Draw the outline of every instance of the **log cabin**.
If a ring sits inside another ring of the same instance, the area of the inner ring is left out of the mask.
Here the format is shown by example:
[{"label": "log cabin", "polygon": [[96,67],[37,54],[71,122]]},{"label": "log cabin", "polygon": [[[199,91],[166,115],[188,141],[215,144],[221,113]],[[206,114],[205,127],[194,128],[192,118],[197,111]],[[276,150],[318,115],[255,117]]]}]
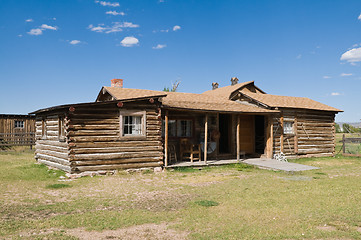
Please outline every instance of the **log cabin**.
[{"label": "log cabin", "polygon": [[218,83],[212,83],[213,89],[200,94],[191,93],[169,92],[123,88],[123,79],[113,79],[110,87],[102,87],[95,102],[64,105],[47,108],[33,112],[36,116],[36,150],[35,157],[38,162],[72,173],[91,171],[142,168],[166,167],[177,161],[202,161],[206,164],[209,159],[240,159],[240,155],[271,158],[274,154],[282,152],[289,157],[333,156],[335,152],[335,116],[340,110],[307,98],[270,95],[256,86],[253,81],[238,83],[238,78],[232,78],[230,86],[218,88]]},{"label": "log cabin", "polygon": [[35,144],[34,131],[35,133],[35,115],[9,114],[0,114],[0,147],[23,146],[31,146]]}]

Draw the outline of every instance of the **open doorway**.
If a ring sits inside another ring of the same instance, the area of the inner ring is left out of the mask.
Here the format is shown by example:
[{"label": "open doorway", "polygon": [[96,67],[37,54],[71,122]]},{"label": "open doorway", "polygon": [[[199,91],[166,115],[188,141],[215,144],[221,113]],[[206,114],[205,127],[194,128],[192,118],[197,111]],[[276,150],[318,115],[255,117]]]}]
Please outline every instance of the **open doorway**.
[{"label": "open doorway", "polygon": [[265,117],[256,115],[255,118],[255,152],[259,154],[264,154],[265,146]]},{"label": "open doorway", "polygon": [[225,114],[219,114],[219,129],[220,133],[219,146],[219,153],[230,153],[230,137],[231,119],[231,115]]}]

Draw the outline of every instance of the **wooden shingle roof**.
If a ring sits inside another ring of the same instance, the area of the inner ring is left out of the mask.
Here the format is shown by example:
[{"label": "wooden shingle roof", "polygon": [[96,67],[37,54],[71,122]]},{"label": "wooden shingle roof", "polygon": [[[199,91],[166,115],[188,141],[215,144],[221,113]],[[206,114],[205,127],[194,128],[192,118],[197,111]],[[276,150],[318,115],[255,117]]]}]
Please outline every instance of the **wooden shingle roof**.
[{"label": "wooden shingle roof", "polygon": [[111,95],[115,100],[119,100],[128,99],[131,97],[135,98],[154,97],[162,97],[162,105],[164,108],[175,109],[180,109],[200,111],[205,111],[232,112],[255,113],[268,113],[277,112],[279,111],[270,110],[240,103],[227,99],[220,99],[220,97],[203,94],[188,93],[172,92],[168,92],[147,90],[137,89],[133,89],[110,87],[103,87],[103,89]]},{"label": "wooden shingle roof", "polygon": [[265,93],[261,90],[256,93],[251,92],[245,88],[248,85],[254,85],[254,80],[249,82],[239,83],[232,86],[221,87],[217,89],[204,92],[203,94],[207,95],[216,96],[220,98],[226,99],[230,99],[234,94],[239,92],[243,95],[247,96],[249,98],[273,108],[279,107],[280,108],[288,108],[311,109],[316,110],[327,111],[342,112],[342,110],[337,109],[321,103],[308,98],[300,97],[281,96],[268,94]]},{"label": "wooden shingle roof", "polygon": [[309,109],[327,111],[341,112],[343,111],[332,107],[313,100],[308,98],[302,97],[281,96],[268,94],[251,93],[249,92],[245,93],[241,91],[241,93],[257,101],[265,104],[271,107],[290,108]]}]

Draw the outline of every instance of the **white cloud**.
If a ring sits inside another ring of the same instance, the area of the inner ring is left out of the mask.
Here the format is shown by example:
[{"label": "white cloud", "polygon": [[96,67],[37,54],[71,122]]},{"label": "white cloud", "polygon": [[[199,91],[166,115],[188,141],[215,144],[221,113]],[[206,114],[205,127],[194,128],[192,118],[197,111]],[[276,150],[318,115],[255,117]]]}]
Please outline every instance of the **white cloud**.
[{"label": "white cloud", "polygon": [[361,20],[361,13],[358,17],[358,20]]},{"label": "white cloud", "polygon": [[123,12],[111,11],[107,11],[106,14],[113,15],[115,16],[118,15],[124,16],[126,14]]},{"label": "white cloud", "polygon": [[324,79],[330,79],[332,77],[328,76],[323,76]]},{"label": "white cloud", "polygon": [[42,29],[53,30],[58,30],[58,27],[55,26],[55,27],[45,24],[42,24],[40,28]]},{"label": "white cloud", "polygon": [[18,37],[22,37],[24,35],[20,34],[19,33]]},{"label": "white cloud", "polygon": [[118,7],[121,5],[117,2],[113,2],[99,1],[95,1],[95,3],[98,3],[103,6]]},{"label": "white cloud", "polygon": [[351,76],[354,74],[350,73],[341,73],[340,76],[342,77],[346,77]]},{"label": "white cloud", "polygon": [[131,23],[132,22],[122,22],[124,23],[118,22],[114,22],[112,26],[106,26],[103,24],[98,24],[98,26],[95,26],[91,24],[87,27],[92,31],[102,33],[106,33],[119,32],[123,31],[123,28],[135,28],[139,27],[139,25]]},{"label": "white cloud", "polygon": [[166,45],[164,44],[159,44],[156,46],[151,48],[156,49],[161,49],[166,47]]},{"label": "white cloud", "polygon": [[53,18],[54,22],[56,19],[54,16]]},{"label": "white cloud", "polygon": [[131,47],[137,45],[139,42],[140,41],[136,38],[132,36],[128,37],[126,37],[121,41],[121,45],[125,47]]},{"label": "white cloud", "polygon": [[173,27],[173,31],[176,31],[181,29],[182,28],[178,25],[176,25]]},{"label": "white cloud", "polygon": [[337,92],[333,92],[332,91],[331,96],[337,96],[341,95],[341,94]]},{"label": "white cloud", "polygon": [[361,61],[361,47],[359,48],[354,48],[343,53],[340,59],[340,60],[345,61],[346,61],[352,64],[352,63],[359,62]]},{"label": "white cloud", "polygon": [[78,44],[82,42],[78,40],[71,40],[69,43],[73,45],[77,45]]},{"label": "white cloud", "polygon": [[25,22],[33,22],[35,20],[31,19],[26,19]]},{"label": "white cloud", "polygon": [[300,54],[295,58],[297,59],[301,59],[302,57],[302,55]]},{"label": "white cloud", "polygon": [[43,32],[43,30],[39,28],[35,28],[37,29],[32,29],[27,33],[30,35],[41,35]]}]

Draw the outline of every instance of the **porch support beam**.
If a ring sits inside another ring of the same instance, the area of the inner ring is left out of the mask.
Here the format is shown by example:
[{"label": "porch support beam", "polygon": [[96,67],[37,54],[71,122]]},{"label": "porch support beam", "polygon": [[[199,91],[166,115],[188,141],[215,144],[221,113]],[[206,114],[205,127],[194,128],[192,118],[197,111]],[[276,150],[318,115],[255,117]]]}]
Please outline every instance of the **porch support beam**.
[{"label": "porch support beam", "polygon": [[165,140],[164,149],[165,147],[164,151],[165,153],[164,160],[165,160],[164,163],[166,168],[168,165],[168,111],[166,111],[165,114]]},{"label": "porch support beam", "polygon": [[204,161],[206,165],[207,163],[207,154],[208,138],[208,114],[206,114],[205,117],[205,127],[204,125],[205,132],[204,147]]},{"label": "porch support beam", "polygon": [[267,133],[267,141],[266,154],[267,158],[272,158],[273,152],[273,115],[269,115],[271,116],[268,116]]},{"label": "porch support beam", "polygon": [[237,161],[240,161],[240,115],[237,115],[237,121],[236,136],[236,147],[237,157]]},{"label": "porch support beam", "polygon": [[280,143],[280,152],[283,152],[284,150],[284,128],[283,130],[284,125],[284,121],[283,112],[281,113],[280,122],[281,128]]}]

